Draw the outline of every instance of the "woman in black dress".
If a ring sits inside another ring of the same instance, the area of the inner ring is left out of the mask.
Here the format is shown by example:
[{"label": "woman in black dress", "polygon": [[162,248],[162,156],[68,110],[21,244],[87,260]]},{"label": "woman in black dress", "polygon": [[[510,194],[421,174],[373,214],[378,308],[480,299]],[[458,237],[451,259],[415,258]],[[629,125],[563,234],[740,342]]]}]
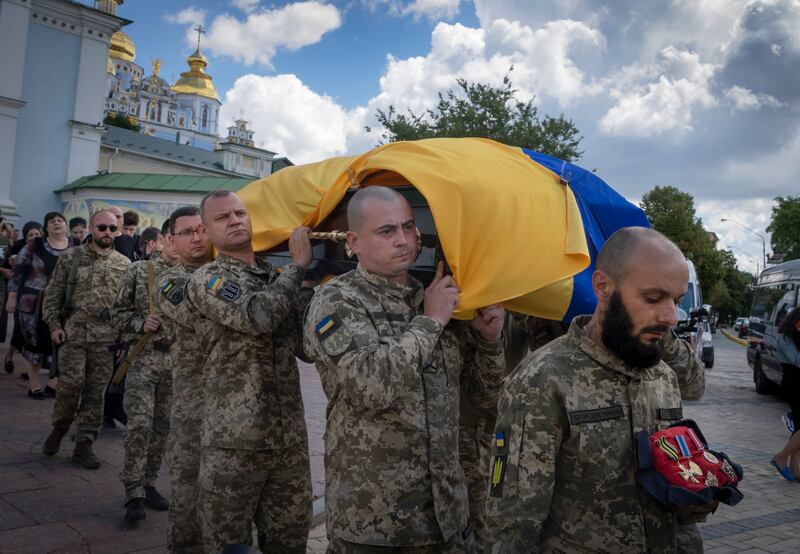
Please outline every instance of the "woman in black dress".
[{"label": "woman in black dress", "polygon": [[29,390],[28,395],[35,399],[42,399],[46,396],[55,396],[55,382],[53,378],[43,391],[40,382],[39,372],[42,365],[51,361],[53,351],[49,329],[42,319],[42,303],[44,290],[59,258],[70,246],[70,241],[67,235],[67,221],[63,214],[56,212],[50,212],[44,218],[44,237],[36,238],[31,244],[26,244],[17,256],[11,279],[8,285],[8,297],[6,309],[10,313],[17,312],[19,325],[24,342],[21,352],[28,363]]}]

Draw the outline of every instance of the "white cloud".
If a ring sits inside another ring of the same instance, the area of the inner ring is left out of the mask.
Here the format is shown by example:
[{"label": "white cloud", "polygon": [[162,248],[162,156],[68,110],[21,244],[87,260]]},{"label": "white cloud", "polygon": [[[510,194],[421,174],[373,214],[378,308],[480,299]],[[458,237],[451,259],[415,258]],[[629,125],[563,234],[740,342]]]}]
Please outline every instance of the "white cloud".
[{"label": "white cloud", "polygon": [[[755,273],[757,261],[760,265],[763,270],[763,252],[765,243],[767,256],[771,253],[769,233],[765,230],[770,221],[771,211],[774,201],[767,197],[755,197],[746,201],[706,200],[697,202],[696,213],[701,218],[706,229],[717,234],[719,241],[717,245],[720,249],[730,249],[736,258],[740,269]],[[745,229],[742,225],[763,236],[765,240],[763,245],[760,237]]]},{"label": "white cloud", "polygon": [[[279,49],[297,50],[303,47],[319,42],[324,34],[341,27],[341,15],[335,6],[316,1],[306,1],[288,4],[280,8],[247,12],[245,20],[226,13],[216,16],[210,24],[203,42],[204,47],[216,56],[225,56],[247,65],[259,64],[266,67],[271,67],[271,60]],[[187,29],[186,44],[195,45],[196,34],[191,27]],[[239,1],[242,6],[255,8],[255,2]],[[174,18],[177,23],[188,22],[188,14],[180,18]],[[192,9],[195,14],[200,11],[190,8],[179,13],[179,15]]]},{"label": "white cloud", "polygon": [[168,14],[164,17],[168,22],[183,25],[191,25],[192,27],[204,23],[205,18],[207,13],[206,10],[192,7],[188,7],[175,14]]},{"label": "white cloud", "polygon": [[459,12],[461,0],[413,0],[409,2],[402,0],[361,0],[361,5],[369,11],[374,13],[381,7],[385,8],[387,13],[396,17],[413,16],[415,20],[425,18],[431,21],[448,20],[454,18]]},{"label": "white cloud", "polygon": [[287,156],[295,163],[306,163],[346,153],[346,136],[353,132],[352,121],[345,110],[328,96],[315,93],[294,75],[262,76],[250,74],[238,78],[231,89],[227,91],[221,110],[220,119],[224,127],[240,117],[248,120],[255,133],[254,138],[257,145]]},{"label": "white cloud", "polygon": [[451,19],[457,15],[459,11],[460,0],[415,0],[404,8],[403,12],[416,18],[426,18],[433,21],[436,20]]},{"label": "white cloud", "polygon": [[235,7],[241,10],[246,13],[250,13],[255,11],[260,5],[260,0],[231,0],[231,4]]},{"label": "white cloud", "polygon": [[764,94],[756,94],[746,88],[738,86],[734,86],[724,91],[724,97],[732,106],[735,110],[744,111],[755,111],[760,110],[763,106],[777,108],[785,105],[772,96]]},{"label": "white cloud", "polygon": [[[600,131],[610,135],[647,137],[660,134],[670,130],[687,131],[692,129],[692,111],[698,108],[710,108],[717,103],[711,91],[711,82],[715,69],[714,64],[702,63],[698,54],[670,46],[660,51],[657,69],[629,68],[623,72],[622,86],[612,87],[611,95],[617,100],[615,104],[600,120]],[[643,84],[624,82],[634,75],[658,74],[657,80]],[[608,81],[614,83],[615,77],[611,76]]]}]

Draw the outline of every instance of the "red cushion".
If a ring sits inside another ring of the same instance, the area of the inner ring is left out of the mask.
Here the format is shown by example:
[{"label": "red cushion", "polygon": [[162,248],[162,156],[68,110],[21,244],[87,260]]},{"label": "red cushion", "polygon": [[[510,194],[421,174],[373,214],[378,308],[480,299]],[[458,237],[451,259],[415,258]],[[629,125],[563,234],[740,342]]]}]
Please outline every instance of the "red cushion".
[{"label": "red cushion", "polygon": [[738,479],[732,467],[725,458],[708,450],[690,428],[685,426],[677,426],[658,431],[650,436],[651,448],[654,467],[669,483],[696,492],[711,486],[719,487],[738,484]]}]

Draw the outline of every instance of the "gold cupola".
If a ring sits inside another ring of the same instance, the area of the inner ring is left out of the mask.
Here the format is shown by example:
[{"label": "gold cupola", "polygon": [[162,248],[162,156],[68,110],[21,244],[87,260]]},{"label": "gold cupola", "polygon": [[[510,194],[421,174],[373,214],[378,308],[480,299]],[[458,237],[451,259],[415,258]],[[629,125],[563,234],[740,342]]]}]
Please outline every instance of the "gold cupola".
[{"label": "gold cupola", "polygon": [[135,44],[126,34],[121,31],[118,31],[113,34],[110,41],[109,54],[110,57],[118,59],[122,61],[131,62],[135,62]]},{"label": "gold cupola", "polygon": [[181,73],[181,76],[172,87],[172,90],[178,94],[191,94],[198,95],[218,100],[218,96],[212,81],[212,77],[204,72],[208,64],[207,60],[200,51],[199,47],[186,59],[190,69],[188,72]]}]

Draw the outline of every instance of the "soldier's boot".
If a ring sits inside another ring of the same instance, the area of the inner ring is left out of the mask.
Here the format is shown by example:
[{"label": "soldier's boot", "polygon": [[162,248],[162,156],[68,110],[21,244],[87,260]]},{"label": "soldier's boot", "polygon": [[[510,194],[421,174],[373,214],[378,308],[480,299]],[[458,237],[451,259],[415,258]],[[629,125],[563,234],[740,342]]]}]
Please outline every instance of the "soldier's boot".
[{"label": "soldier's boot", "polygon": [[51,432],[46,439],[42,449],[44,454],[48,456],[54,456],[59,451],[62,440],[69,430],[70,427],[54,426]]},{"label": "soldier's boot", "polygon": [[150,486],[145,488],[145,504],[149,507],[157,511],[167,511],[169,508],[169,501],[161,495],[154,487]]},{"label": "soldier's boot", "polygon": [[138,521],[146,518],[145,507],[145,499],[141,498],[135,498],[128,501],[125,506],[125,519],[130,522]]},{"label": "soldier's boot", "polygon": [[86,469],[98,469],[101,464],[99,460],[92,451],[92,441],[87,439],[79,439],[76,444],[72,457],[72,461],[77,465]]}]

